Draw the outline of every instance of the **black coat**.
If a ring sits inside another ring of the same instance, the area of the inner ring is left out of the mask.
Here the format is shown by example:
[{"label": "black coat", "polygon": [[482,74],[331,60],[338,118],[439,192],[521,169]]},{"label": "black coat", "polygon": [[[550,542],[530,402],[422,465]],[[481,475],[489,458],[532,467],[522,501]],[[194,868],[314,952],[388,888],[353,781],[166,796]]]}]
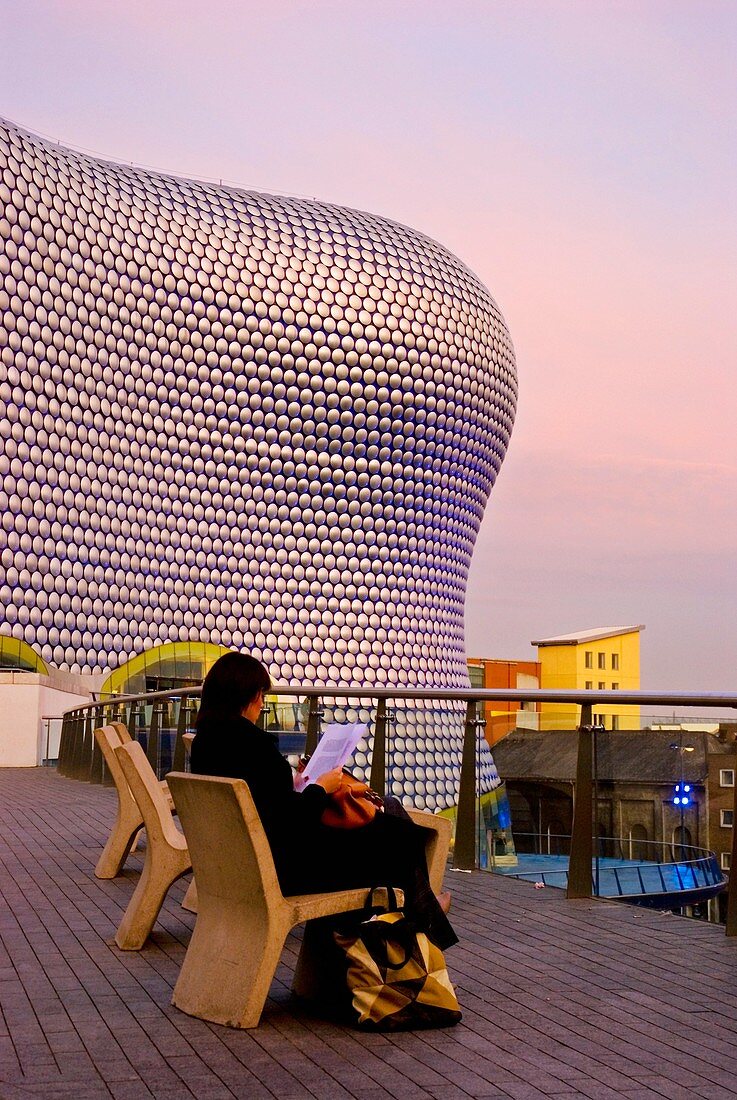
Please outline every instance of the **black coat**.
[{"label": "black coat", "polygon": [[280,884],[285,895],[318,892],[374,885],[395,885],[404,889],[410,910],[414,907],[423,924],[437,926],[436,942],[443,947],[456,940],[446,920],[439,912],[428,883],[425,859],[426,831],[407,818],[379,812],[370,825],[350,830],[327,827],[319,819],[330,798],[322,787],[311,784],[300,793],[294,792],[292,769],[279,750],[277,737],[257,727],[243,717],[201,722],[191,748],[191,768],[194,773],[244,779],[248,784],[271,848]]},{"label": "black coat", "polygon": [[296,838],[313,841],[320,827],[320,817],[328,801],[328,796],[322,787],[312,784],[299,794],[293,789],[293,770],[278,749],[278,737],[261,729],[242,716],[225,721],[205,722],[198,730],[191,747],[191,768],[194,773],[244,779],[248,785],[274,855],[277,871],[281,872],[290,861],[286,858]]}]

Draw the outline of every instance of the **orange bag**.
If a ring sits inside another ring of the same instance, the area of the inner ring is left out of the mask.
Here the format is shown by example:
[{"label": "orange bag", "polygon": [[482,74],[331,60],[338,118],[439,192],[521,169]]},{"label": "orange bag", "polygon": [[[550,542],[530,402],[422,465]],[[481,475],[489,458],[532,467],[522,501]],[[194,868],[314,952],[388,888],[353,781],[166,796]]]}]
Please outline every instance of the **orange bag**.
[{"label": "orange bag", "polygon": [[344,771],[338,789],[329,795],[330,802],[322,814],[321,819],[322,823],[331,827],[347,829],[359,828],[370,823],[378,812],[382,812],[384,808],[383,798],[362,781],[357,779],[348,772]]}]

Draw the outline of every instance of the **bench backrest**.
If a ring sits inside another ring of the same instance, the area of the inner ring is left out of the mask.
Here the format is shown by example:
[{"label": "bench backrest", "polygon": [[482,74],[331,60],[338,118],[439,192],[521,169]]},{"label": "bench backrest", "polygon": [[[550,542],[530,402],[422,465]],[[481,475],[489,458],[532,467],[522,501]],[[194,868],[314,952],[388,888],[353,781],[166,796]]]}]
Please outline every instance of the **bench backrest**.
[{"label": "bench backrest", "polygon": [[166,776],[187,841],[201,905],[207,896],[243,904],[262,905],[282,896],[269,844],[247,784],[242,780],[172,772]]},{"label": "bench backrest", "polygon": [[133,739],[125,723],[120,721],[111,723],[112,727],[115,728],[118,734],[121,744],[129,742]]},{"label": "bench backrest", "polygon": [[119,762],[114,752],[121,744],[131,740],[125,724],[116,722],[94,729],[94,736],[101,751],[107,767],[119,791],[127,789],[127,783]]},{"label": "bench backrest", "polygon": [[130,741],[117,747],[114,751],[142,815],[149,840],[155,840],[159,835],[173,847],[180,848],[184,847],[184,841],[173,821],[169,804],[161,785],[157,779],[142,747],[137,741]]}]

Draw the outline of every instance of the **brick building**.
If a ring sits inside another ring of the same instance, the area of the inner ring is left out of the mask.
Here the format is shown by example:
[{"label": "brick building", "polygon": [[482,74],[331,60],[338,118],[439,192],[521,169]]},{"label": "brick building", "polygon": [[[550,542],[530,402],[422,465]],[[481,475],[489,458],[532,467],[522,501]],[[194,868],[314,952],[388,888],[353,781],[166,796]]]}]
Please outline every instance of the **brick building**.
[{"label": "brick building", "polygon": [[[634,860],[655,859],[657,845],[669,856],[674,850],[679,858],[689,859],[688,846],[714,851],[724,871],[730,870],[737,768],[737,724],[722,723],[717,734],[679,730],[600,731],[596,743],[596,823],[600,854]],[[521,730],[513,731],[494,747],[494,759],[508,793],[516,850],[521,853],[535,851],[566,854],[572,823],[578,737],[575,730],[532,731]],[[675,805],[676,785],[689,786],[687,804]]]}]

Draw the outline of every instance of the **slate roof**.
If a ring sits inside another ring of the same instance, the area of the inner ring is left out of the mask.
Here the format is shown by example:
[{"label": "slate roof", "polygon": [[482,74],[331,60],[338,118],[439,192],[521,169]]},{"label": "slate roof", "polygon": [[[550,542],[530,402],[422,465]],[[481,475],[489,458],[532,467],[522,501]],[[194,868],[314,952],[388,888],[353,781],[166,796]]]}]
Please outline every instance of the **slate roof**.
[{"label": "slate roof", "polygon": [[[695,783],[703,783],[708,771],[707,754],[711,752],[734,752],[734,746],[723,746],[714,735],[673,731],[636,730],[632,731],[603,731],[597,734],[597,773],[600,779],[622,782],[667,783],[681,777],[680,757],[683,758],[683,779]],[[577,732],[573,730],[543,731],[513,731],[493,748],[493,755],[501,779],[529,779],[571,781],[575,778],[577,754]],[[678,752],[681,745],[690,751]]]}]

